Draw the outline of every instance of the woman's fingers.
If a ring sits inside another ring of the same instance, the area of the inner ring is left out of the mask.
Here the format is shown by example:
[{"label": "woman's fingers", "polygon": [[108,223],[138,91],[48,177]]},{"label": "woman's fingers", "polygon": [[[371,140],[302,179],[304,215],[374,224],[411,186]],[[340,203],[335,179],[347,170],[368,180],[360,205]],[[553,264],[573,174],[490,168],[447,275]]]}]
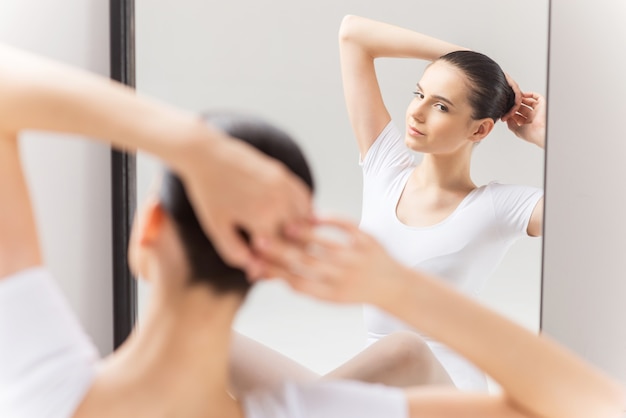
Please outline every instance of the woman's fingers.
[{"label": "woman's fingers", "polygon": [[[254,249],[269,265],[276,266],[293,273],[297,269],[311,265],[318,260],[332,261],[342,249],[341,243],[320,233],[320,229],[310,224],[297,224],[293,223],[284,227],[284,236],[278,237],[261,236],[252,239]],[[316,275],[323,268],[316,266]]]},{"label": "woman's fingers", "polygon": [[533,116],[534,118],[534,109],[530,106],[524,103],[522,103],[517,111],[515,115],[517,123],[524,124],[532,122]]},{"label": "woman's fingers", "polygon": [[266,278],[280,278],[286,280],[292,288],[312,296],[329,300],[337,300],[338,293],[335,288],[336,279],[342,275],[340,269],[330,262],[323,252],[320,256],[310,252],[302,253],[282,243],[262,241],[257,248],[264,261],[262,276]]},{"label": "woman's fingers", "polygon": [[[242,207],[230,209],[232,214],[239,217],[238,221],[251,235],[268,236],[277,236],[282,234],[284,225],[308,221],[311,217],[312,209],[310,193],[302,181],[285,168],[280,166],[274,173],[268,175],[264,178],[259,174],[250,173],[253,178],[248,179],[251,184],[249,190],[250,202]],[[264,168],[260,167],[259,171]]]},{"label": "woman's fingers", "polygon": [[507,73],[505,73],[506,78],[515,95],[515,102],[511,109],[500,119],[504,122],[507,122],[510,118],[514,116],[516,112],[522,101],[523,94],[517,82]]},{"label": "woman's fingers", "polygon": [[333,301],[351,301],[354,297],[352,289],[355,275],[361,277],[356,272],[361,265],[358,261],[365,255],[358,244],[360,232],[357,226],[351,222],[334,219],[326,219],[318,222],[315,228],[286,228],[286,240],[274,240],[264,239],[255,241],[254,248],[265,264],[263,277],[283,277],[295,289],[315,297]]},{"label": "woman's fingers", "polygon": [[214,227],[206,227],[206,223],[204,224],[212,243],[222,259],[228,264],[246,270],[247,274],[253,276],[257,273],[251,270],[255,257],[249,245],[240,234],[240,230],[233,220],[224,220]]},{"label": "woman's fingers", "polygon": [[186,163],[182,168],[180,173],[199,220],[218,252],[230,265],[245,269],[252,277],[255,259],[252,249],[240,236],[240,230],[244,230],[251,239],[267,237],[274,239],[281,237],[285,225],[310,222],[312,215],[311,193],[307,186],[281,163],[266,156],[249,145],[229,137],[214,129],[207,127],[206,134],[211,140],[193,141],[195,147],[185,153]]},{"label": "woman's fingers", "polygon": [[536,93],[531,92],[527,93],[523,93],[521,103],[514,113],[507,121],[507,123],[512,121],[515,122],[515,125],[509,124],[509,128],[513,129],[516,125],[519,126],[532,123],[536,115],[536,108],[539,104],[540,96]]},{"label": "woman's fingers", "polygon": [[533,92],[528,92],[523,94],[522,104],[514,116],[507,121],[508,128],[517,136],[524,140],[544,148],[545,144],[545,110],[546,112],[545,99],[540,94]]},{"label": "woman's fingers", "polygon": [[254,248],[264,264],[263,277],[283,277],[294,289],[322,299],[337,302],[366,302],[374,300],[386,291],[385,283],[390,277],[394,277],[398,271],[397,264],[385,251],[375,239],[359,229],[353,222],[339,219],[323,219],[316,222],[316,227],[305,230],[290,230],[287,235],[288,240],[272,240],[266,239],[255,241]]},{"label": "woman's fingers", "polygon": [[337,218],[329,217],[323,217],[318,220],[318,225],[322,225],[334,227],[344,231],[351,234],[356,234],[360,232],[358,225],[351,221]]}]

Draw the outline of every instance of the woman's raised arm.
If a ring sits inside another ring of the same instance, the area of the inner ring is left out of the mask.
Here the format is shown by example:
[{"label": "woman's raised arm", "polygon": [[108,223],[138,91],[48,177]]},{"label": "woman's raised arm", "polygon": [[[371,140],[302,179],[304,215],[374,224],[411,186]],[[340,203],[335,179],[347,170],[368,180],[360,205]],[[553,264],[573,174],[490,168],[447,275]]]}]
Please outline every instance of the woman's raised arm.
[{"label": "woman's raised arm", "polygon": [[285,277],[295,289],[326,300],[347,303],[369,303],[379,307],[433,338],[444,343],[466,357],[493,378],[503,389],[503,395],[492,397],[457,393],[437,389],[430,392],[416,389],[409,392],[409,405],[415,416],[444,417],[468,417],[619,418],[626,407],[626,393],[623,387],[609,378],[545,336],[538,336],[465,296],[438,279],[408,268],[395,261],[374,238],[359,230],[358,226],[346,221],[329,220],[322,223],[344,233],[344,240],[330,239],[317,235],[311,236],[295,230],[290,232],[291,237],[311,249],[306,257],[281,246],[278,242],[264,242],[259,249],[277,264],[290,267],[273,271],[272,277]]},{"label": "woman's raised arm", "polygon": [[240,141],[235,141],[203,122],[195,115],[150,99],[138,97],[131,89],[105,78],[8,47],[0,47],[0,132],[14,138],[18,132],[28,129],[64,132],[86,136],[110,143],[117,148],[131,151],[142,149],[160,158],[177,171],[185,183],[203,226],[224,258],[234,265],[247,268],[250,275],[258,274],[257,261],[248,245],[239,233],[240,228],[246,230],[254,240],[261,236],[278,236],[283,225],[308,221],[312,210],[310,195],[306,187],[281,164],[271,160]]},{"label": "woman's raised arm", "polygon": [[0,280],[21,270],[40,265],[42,261],[38,236],[31,203],[20,161],[17,139],[15,135],[0,132]]},{"label": "woman's raised arm", "polygon": [[374,59],[381,57],[416,58],[432,61],[447,53],[464,48],[406,29],[361,17],[348,15],[342,21],[339,33],[340,54],[344,94],[349,116],[358,143],[360,154],[364,157],[369,148],[391,118],[384,104],[375,72]]}]

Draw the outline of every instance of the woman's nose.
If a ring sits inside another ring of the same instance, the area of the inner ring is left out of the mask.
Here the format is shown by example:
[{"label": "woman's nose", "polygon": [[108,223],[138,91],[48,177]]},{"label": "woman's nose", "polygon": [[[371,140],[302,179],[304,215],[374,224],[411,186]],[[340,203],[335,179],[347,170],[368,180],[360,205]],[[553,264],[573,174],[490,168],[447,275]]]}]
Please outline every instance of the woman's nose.
[{"label": "woman's nose", "polygon": [[425,101],[416,99],[410,104],[409,109],[409,113],[412,117],[418,121],[423,122],[425,118],[425,113],[424,102]]}]

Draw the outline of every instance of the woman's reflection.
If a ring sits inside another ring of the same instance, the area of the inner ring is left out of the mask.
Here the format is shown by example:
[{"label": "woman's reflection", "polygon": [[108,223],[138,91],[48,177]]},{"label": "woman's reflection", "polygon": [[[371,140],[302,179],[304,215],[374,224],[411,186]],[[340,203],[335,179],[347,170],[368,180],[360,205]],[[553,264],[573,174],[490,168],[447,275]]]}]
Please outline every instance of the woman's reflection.
[{"label": "woman's reflection", "polygon": [[[376,237],[394,257],[408,266],[440,276],[467,295],[476,297],[513,242],[524,236],[540,236],[542,231],[543,207],[543,191],[534,187],[495,183],[477,186],[470,176],[472,151],[492,130],[498,120],[505,121],[511,131],[520,138],[543,148],[545,139],[545,101],[538,93],[524,92],[490,57],[413,31],[355,16],[347,16],[342,23],[340,31],[340,55],[345,98],[351,123],[360,151],[364,182],[361,228]],[[365,306],[365,321],[368,337],[368,348],[327,376],[405,386],[419,384],[453,384],[461,390],[487,391],[487,381],[484,373],[443,345],[377,309]],[[393,121],[383,101],[373,61],[380,57],[414,58],[431,61],[415,88],[414,97],[407,108],[404,132]],[[235,367],[244,387],[256,386],[249,379],[276,377],[276,369],[250,377],[247,368]],[[240,341],[235,362],[246,355],[245,343]],[[422,153],[423,158],[419,163],[412,152]],[[270,370],[272,361],[263,363]]]}]

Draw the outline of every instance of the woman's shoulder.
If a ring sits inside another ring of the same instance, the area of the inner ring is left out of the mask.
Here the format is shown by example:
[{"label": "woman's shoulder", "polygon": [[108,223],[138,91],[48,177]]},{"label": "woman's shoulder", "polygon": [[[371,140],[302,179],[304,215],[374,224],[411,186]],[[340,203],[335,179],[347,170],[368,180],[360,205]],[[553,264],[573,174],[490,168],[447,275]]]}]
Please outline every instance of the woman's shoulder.
[{"label": "woman's shoulder", "polygon": [[490,197],[494,207],[497,212],[506,213],[516,213],[520,211],[524,211],[528,208],[533,208],[536,204],[543,196],[543,189],[534,186],[502,183],[493,181],[484,186],[488,196]]},{"label": "woman's shoulder", "polygon": [[415,160],[414,156],[405,144],[401,132],[392,119],[382,130],[365,155],[361,157],[360,164],[365,175],[376,175],[383,171],[390,169],[402,168],[415,165]]},{"label": "woman's shoulder", "polygon": [[479,189],[483,189],[488,192],[494,194],[526,193],[530,193],[543,192],[540,188],[533,186],[516,184],[506,183],[501,182],[496,180],[479,187]]}]

